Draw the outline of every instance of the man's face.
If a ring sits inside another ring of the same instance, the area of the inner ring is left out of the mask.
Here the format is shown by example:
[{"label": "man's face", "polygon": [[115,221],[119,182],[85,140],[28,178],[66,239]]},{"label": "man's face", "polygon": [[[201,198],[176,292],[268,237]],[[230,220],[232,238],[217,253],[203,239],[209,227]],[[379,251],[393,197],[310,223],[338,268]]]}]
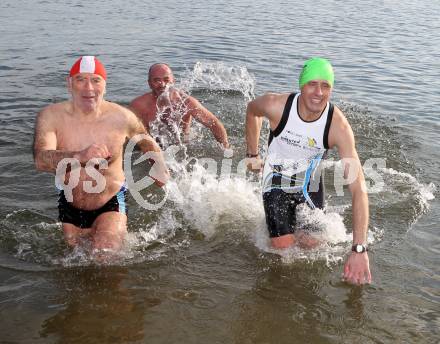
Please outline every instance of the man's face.
[{"label": "man's face", "polygon": [[158,65],[153,67],[150,73],[148,81],[149,86],[154,94],[154,95],[158,96],[163,93],[165,89],[168,84],[174,84],[174,77],[172,72],[168,66],[164,65]]},{"label": "man's face", "polygon": [[88,109],[92,109],[96,107],[100,101],[102,101],[105,91],[106,86],[106,82],[100,75],[89,73],[79,73],[70,78],[69,83],[69,88],[72,95],[72,99],[79,105]]},{"label": "man's face", "polygon": [[301,96],[305,109],[308,114],[314,114],[321,113],[324,109],[331,95],[332,87],[327,81],[323,80],[312,80],[305,84],[301,89]]}]

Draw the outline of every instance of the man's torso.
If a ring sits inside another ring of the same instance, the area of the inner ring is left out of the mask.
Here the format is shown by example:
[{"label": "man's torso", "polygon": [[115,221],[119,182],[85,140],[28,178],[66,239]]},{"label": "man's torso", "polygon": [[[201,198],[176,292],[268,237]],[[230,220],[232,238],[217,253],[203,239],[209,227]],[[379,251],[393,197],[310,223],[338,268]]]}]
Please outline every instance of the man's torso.
[{"label": "man's torso", "polygon": [[331,121],[329,114],[330,105],[329,102],[320,117],[313,121],[308,122],[303,120],[299,115],[297,108],[299,95],[294,96],[292,95],[288,97],[280,97],[280,99],[286,99],[284,109],[276,128],[272,129],[270,134],[268,152],[265,162],[263,177],[263,192],[275,187],[287,190],[292,190],[301,191],[306,183],[310,181],[310,175],[314,170],[328,147],[324,141],[327,141],[329,126],[328,120]]},{"label": "man's torso", "polygon": [[[87,210],[99,208],[118,192],[125,180],[122,168],[123,148],[127,135],[127,118],[118,105],[106,101],[102,106],[102,113],[98,118],[84,119],[79,118],[69,111],[71,107],[69,102],[59,104],[55,110],[56,112],[56,126],[57,150],[78,152],[83,150],[94,144],[105,144],[111,156],[108,162],[108,168],[105,169],[101,168],[97,171],[104,177],[105,183],[104,191],[97,193],[91,193],[86,191],[84,186],[87,181],[92,182],[93,187],[97,183],[96,179],[89,175],[83,166],[80,170],[80,176],[78,184],[72,191],[73,195],[73,206]],[[65,185],[67,183],[70,173],[66,174]]]},{"label": "man's torso", "polygon": [[181,134],[188,134],[190,129],[191,116],[187,107],[186,103],[182,98],[178,101],[173,101],[172,104],[157,104],[157,100],[152,93],[147,93],[132,102],[131,107],[143,123],[153,137],[155,137],[158,142],[166,145],[179,143]]}]

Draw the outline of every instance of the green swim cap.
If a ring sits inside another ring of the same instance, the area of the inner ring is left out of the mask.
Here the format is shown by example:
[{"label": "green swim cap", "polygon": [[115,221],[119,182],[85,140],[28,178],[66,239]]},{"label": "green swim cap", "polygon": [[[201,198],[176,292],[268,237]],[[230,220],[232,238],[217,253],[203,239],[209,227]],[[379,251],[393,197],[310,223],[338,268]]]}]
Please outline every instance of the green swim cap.
[{"label": "green swim cap", "polygon": [[333,88],[334,80],[334,74],[333,69],[329,61],[323,58],[316,57],[310,59],[305,62],[299,78],[299,84],[300,88],[310,81],[315,80],[324,80],[328,81]]}]

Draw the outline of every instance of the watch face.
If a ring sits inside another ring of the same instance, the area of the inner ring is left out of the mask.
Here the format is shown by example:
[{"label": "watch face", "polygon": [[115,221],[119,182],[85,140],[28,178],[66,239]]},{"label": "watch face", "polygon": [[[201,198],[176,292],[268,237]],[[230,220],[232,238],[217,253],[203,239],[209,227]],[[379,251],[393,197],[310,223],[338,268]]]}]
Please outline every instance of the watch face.
[{"label": "watch face", "polygon": [[368,251],[367,247],[362,244],[356,244],[352,246],[352,251],[358,253],[362,253]]}]

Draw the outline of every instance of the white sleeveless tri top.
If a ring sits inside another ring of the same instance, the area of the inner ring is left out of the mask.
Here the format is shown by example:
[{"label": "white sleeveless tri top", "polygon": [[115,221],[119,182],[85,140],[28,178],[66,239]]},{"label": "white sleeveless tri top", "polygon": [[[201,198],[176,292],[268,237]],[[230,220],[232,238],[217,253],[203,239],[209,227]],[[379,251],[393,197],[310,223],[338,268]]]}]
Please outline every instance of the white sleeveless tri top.
[{"label": "white sleeveless tri top", "polygon": [[303,120],[299,115],[298,110],[298,101],[300,94],[291,93],[288,98],[280,122],[274,131],[270,131],[268,151],[265,161],[263,173],[263,193],[271,190],[275,188],[291,193],[302,193],[309,204],[308,187],[315,171],[320,161],[328,149],[328,135],[333,115],[334,106],[328,102],[324,110],[319,118],[313,121],[308,122]]}]

